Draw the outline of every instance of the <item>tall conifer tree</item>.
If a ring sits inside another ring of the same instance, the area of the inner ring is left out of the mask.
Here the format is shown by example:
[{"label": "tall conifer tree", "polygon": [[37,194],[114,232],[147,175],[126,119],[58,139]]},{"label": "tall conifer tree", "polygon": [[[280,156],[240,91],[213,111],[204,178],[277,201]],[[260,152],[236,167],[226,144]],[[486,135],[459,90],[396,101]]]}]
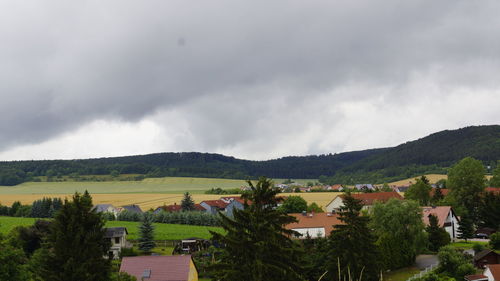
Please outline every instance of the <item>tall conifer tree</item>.
[{"label": "tall conifer tree", "polygon": [[106,258],[110,245],[104,238],[104,223],[100,215],[92,209],[92,199],[87,191],[82,195],[75,193],[72,201],[65,200],[61,209],[57,214],[51,226],[49,235],[44,249],[41,249],[45,256],[39,260],[43,261],[38,276],[41,280],[52,281],[108,281],[111,268],[110,260]]},{"label": "tall conifer tree", "polygon": [[341,209],[339,217],[343,224],[335,225],[330,237],[330,250],[328,254],[328,263],[327,267],[329,280],[348,280],[350,276],[355,280],[379,280],[381,266],[379,250],[375,243],[377,238],[372,234],[373,232],[368,226],[370,218],[361,214],[362,205],[360,200],[356,199],[348,192],[343,199],[344,205]]},{"label": "tall conifer tree", "polygon": [[260,281],[264,280],[283,281],[303,280],[300,259],[300,250],[290,237],[298,233],[285,229],[283,226],[297,220],[276,209],[277,203],[283,200],[276,196],[279,191],[273,187],[273,182],[264,177],[259,179],[258,183],[254,186],[252,182],[248,181],[251,191],[241,197],[245,199],[245,208],[241,210],[234,210],[233,219],[221,214],[221,224],[226,234],[212,233],[214,239],[226,246],[217,264],[213,266],[214,274],[219,281]]},{"label": "tall conifer tree", "polygon": [[153,224],[154,218],[152,214],[148,212],[144,214],[143,219],[141,224],[139,228],[140,235],[139,242],[139,249],[142,251],[148,252],[156,246],[155,242],[154,241],[154,228]]}]

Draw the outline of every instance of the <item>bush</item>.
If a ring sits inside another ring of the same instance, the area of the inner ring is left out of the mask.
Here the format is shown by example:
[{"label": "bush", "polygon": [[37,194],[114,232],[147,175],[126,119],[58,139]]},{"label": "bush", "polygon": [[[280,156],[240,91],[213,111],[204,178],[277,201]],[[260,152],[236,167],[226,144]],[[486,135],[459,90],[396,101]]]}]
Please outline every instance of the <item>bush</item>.
[{"label": "bush", "polygon": [[490,236],[490,243],[489,243],[491,248],[495,250],[500,250],[500,232],[496,232]]}]

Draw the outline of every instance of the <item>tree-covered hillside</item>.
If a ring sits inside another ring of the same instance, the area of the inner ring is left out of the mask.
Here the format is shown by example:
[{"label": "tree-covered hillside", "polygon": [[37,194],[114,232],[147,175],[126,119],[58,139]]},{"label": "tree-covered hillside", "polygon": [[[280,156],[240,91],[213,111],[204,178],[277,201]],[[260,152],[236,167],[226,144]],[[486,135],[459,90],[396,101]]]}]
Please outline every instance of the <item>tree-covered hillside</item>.
[{"label": "tree-covered hillside", "polygon": [[379,182],[405,178],[428,172],[443,173],[447,167],[465,157],[470,156],[480,160],[486,165],[496,166],[496,161],[500,159],[500,125],[468,127],[457,130],[448,130],[436,133],[421,139],[405,143],[395,147],[324,155],[293,156],[264,161],[252,161],[216,154],[191,152],[185,153],[161,153],[145,155],[77,160],[57,160],[0,162],[0,185],[14,185],[31,179],[38,176],[82,175],[133,174],[142,174],[148,177],[179,176],[246,179],[264,176],[275,178],[321,178],[326,181],[339,183],[370,182]]}]

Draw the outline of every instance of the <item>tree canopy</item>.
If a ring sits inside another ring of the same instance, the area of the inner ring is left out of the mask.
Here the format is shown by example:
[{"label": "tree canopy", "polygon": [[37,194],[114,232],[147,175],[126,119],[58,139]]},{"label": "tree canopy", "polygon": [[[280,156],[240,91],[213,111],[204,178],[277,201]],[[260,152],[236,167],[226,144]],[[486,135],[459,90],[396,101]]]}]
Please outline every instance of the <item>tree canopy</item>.
[{"label": "tree canopy", "polygon": [[300,262],[300,252],[297,246],[290,238],[296,232],[283,228],[287,224],[296,221],[294,217],[288,216],[275,208],[282,198],[276,197],[279,191],[273,188],[273,184],[268,178],[260,178],[256,185],[248,181],[251,191],[241,197],[253,203],[240,210],[235,210],[232,218],[221,214],[221,224],[226,234],[212,232],[213,239],[225,245],[219,261],[213,267],[213,272],[217,280],[226,281],[240,280],[244,281],[265,280],[285,281],[302,280],[302,266]]},{"label": "tree canopy", "polygon": [[405,198],[408,199],[417,201],[420,205],[421,206],[428,206],[430,202],[430,193],[432,189],[431,185],[430,185],[428,180],[425,176],[421,176],[423,177],[416,179],[415,183],[411,185],[405,193]]}]

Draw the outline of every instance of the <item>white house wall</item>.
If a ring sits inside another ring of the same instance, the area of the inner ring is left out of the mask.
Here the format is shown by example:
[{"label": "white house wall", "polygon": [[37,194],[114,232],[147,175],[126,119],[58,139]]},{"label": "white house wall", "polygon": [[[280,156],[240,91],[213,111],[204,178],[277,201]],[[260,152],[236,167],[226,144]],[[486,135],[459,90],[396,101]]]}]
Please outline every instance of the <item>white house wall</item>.
[{"label": "white house wall", "polygon": [[301,228],[291,229],[298,232],[303,235],[299,238],[301,239],[305,239],[307,237],[307,233],[309,233],[309,236],[312,238],[322,237],[323,239],[325,236],[325,228],[323,227],[319,227],[315,228]]}]

